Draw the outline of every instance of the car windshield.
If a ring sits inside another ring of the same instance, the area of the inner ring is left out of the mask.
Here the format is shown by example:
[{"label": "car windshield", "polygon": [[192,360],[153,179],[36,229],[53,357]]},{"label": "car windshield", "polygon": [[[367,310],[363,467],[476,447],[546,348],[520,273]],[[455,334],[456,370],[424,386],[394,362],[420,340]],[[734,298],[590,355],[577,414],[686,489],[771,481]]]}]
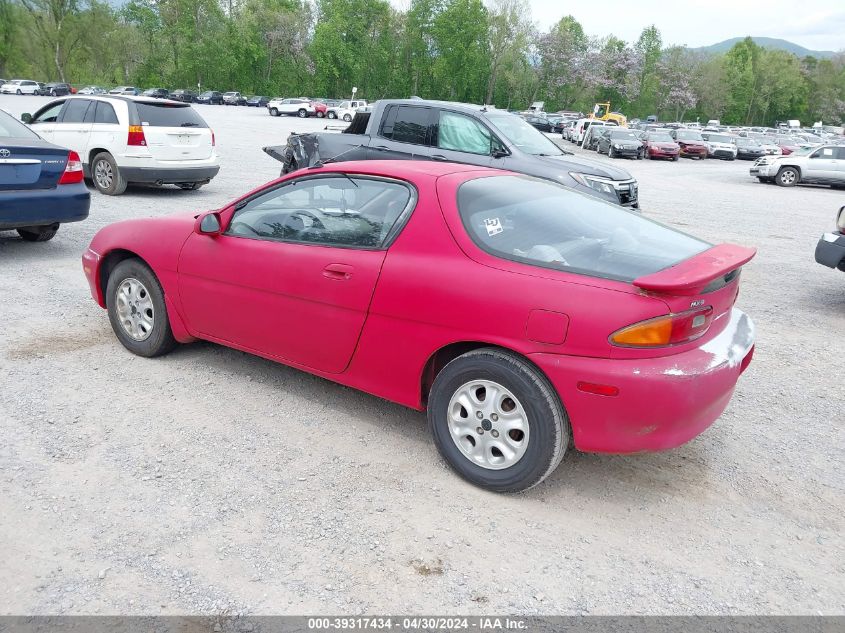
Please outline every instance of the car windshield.
[{"label": "car windshield", "polygon": [[507,113],[493,113],[487,112],[486,117],[493,123],[503,136],[519,149],[527,154],[547,156],[558,156],[564,154],[551,140],[519,116]]},{"label": "car windshield", "polygon": [[15,138],[38,139],[41,138],[24,124],[18,121],[10,115],[3,111],[0,111],[0,138]]},{"label": "car windshield", "polygon": [[609,132],[609,137],[614,140],[626,139],[631,140],[639,140],[639,137],[632,131],[624,129],[616,129]]},{"label": "car windshield", "polygon": [[667,133],[652,133],[647,136],[647,139],[652,142],[664,142],[669,143],[673,142],[672,137]]},{"label": "car windshield", "polygon": [[207,92],[203,92],[200,96],[204,98],[207,98],[213,96],[213,93],[209,91],[205,91]]},{"label": "car windshield", "polygon": [[738,137],[734,142],[739,146],[745,146],[758,145],[757,140],[743,137]]},{"label": "car windshield", "polygon": [[577,193],[555,183],[525,176],[495,176],[474,179],[461,185],[458,192],[458,207],[462,221],[469,235],[481,249],[503,259],[570,272],[627,281],[665,269],[708,249],[711,245],[616,205]]},{"label": "car windshield", "polygon": [[703,141],[703,139],[700,132],[692,130],[679,130],[676,132],[678,140],[693,141]]},{"label": "car windshield", "polygon": [[725,143],[729,144],[733,142],[731,136],[720,134],[708,134],[708,141],[712,142],[721,143]]}]

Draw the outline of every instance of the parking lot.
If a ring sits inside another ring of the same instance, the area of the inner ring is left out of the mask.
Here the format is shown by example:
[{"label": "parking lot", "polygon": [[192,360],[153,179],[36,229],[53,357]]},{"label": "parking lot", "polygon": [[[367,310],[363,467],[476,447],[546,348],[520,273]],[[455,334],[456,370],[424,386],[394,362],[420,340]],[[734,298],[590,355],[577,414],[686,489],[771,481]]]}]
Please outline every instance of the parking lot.
[{"label": "parking lot", "polygon": [[[756,182],[744,161],[617,161],[639,179],[642,213],[713,242],[734,242],[759,248],[758,256],[744,269],[739,304],[758,326],[755,358],[724,415],[704,435],[673,451],[624,457],[569,453],[552,477],[523,495],[496,495],[464,483],[447,468],[430,440],[424,415],[238,351],[204,343],[185,346],[160,360],[135,357],[116,342],[105,312],[91,300],[79,257],[98,228],[123,219],[215,208],[278,175],[281,165],[260,150],[263,145],[283,143],[291,131],[319,131],[328,121],[270,117],[263,108],[195,106],[214,130],[221,161],[220,175],[199,191],[132,187],[119,198],[93,193],[89,220],[64,226],[50,243],[24,243],[12,232],[0,234],[0,317],[4,331],[0,339],[0,535],[5,563],[0,568],[0,603],[5,614],[325,613],[792,614],[841,613],[845,608],[843,526],[845,516],[843,338],[845,327],[845,275],[814,263],[814,245],[845,201],[844,192],[810,185],[786,189]],[[36,110],[47,98],[1,96],[0,107],[15,115]]]}]

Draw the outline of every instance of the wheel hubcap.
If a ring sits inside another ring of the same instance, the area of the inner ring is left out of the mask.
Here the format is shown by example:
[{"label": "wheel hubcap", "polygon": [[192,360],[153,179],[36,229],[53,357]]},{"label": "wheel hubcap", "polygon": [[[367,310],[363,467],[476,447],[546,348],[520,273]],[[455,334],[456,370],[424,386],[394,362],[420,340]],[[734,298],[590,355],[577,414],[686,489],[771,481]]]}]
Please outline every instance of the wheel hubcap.
[{"label": "wheel hubcap", "polygon": [[116,304],[119,321],[125,332],[133,339],[137,341],[144,341],[151,335],[154,324],[154,307],[148,290],[141,282],[133,278],[127,278],[119,286],[116,293]]},{"label": "wheel hubcap", "polygon": [[106,160],[97,161],[94,172],[96,183],[103,189],[107,189],[111,187],[113,182],[114,176],[111,166]]},{"label": "wheel hubcap", "polygon": [[448,425],[453,442],[468,459],[477,465],[487,469],[498,470],[513,466],[524,456],[529,440],[529,425],[527,416],[520,402],[507,388],[493,381],[479,380],[466,383],[457,389],[450,401],[448,409]]},{"label": "wheel hubcap", "polygon": [[781,178],[782,182],[787,183],[791,183],[793,182],[795,178],[794,174],[790,171],[787,171],[782,174]]}]

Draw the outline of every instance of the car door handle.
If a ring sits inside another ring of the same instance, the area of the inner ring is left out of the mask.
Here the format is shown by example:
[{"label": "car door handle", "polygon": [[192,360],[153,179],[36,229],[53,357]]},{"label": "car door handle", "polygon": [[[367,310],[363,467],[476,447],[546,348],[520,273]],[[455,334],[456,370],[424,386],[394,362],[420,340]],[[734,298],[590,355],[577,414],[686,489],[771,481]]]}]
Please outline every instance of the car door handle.
[{"label": "car door handle", "polygon": [[342,281],[350,279],[354,270],[353,266],[337,263],[330,264],[325,267],[322,272],[323,276],[329,279]]},{"label": "car door handle", "polygon": [[445,156],[437,154],[435,154],[431,156],[432,159],[438,161],[448,161],[448,160]]}]

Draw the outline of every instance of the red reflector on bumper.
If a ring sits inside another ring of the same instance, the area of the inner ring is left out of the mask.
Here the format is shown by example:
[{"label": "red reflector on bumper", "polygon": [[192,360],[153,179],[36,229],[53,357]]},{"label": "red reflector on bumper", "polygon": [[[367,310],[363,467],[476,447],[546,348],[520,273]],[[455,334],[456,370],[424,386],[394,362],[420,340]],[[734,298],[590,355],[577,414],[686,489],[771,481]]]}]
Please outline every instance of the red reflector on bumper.
[{"label": "red reflector on bumper", "polygon": [[614,386],[580,381],[577,384],[577,389],[583,392],[599,395],[613,397],[617,396],[619,393],[619,388]]}]

